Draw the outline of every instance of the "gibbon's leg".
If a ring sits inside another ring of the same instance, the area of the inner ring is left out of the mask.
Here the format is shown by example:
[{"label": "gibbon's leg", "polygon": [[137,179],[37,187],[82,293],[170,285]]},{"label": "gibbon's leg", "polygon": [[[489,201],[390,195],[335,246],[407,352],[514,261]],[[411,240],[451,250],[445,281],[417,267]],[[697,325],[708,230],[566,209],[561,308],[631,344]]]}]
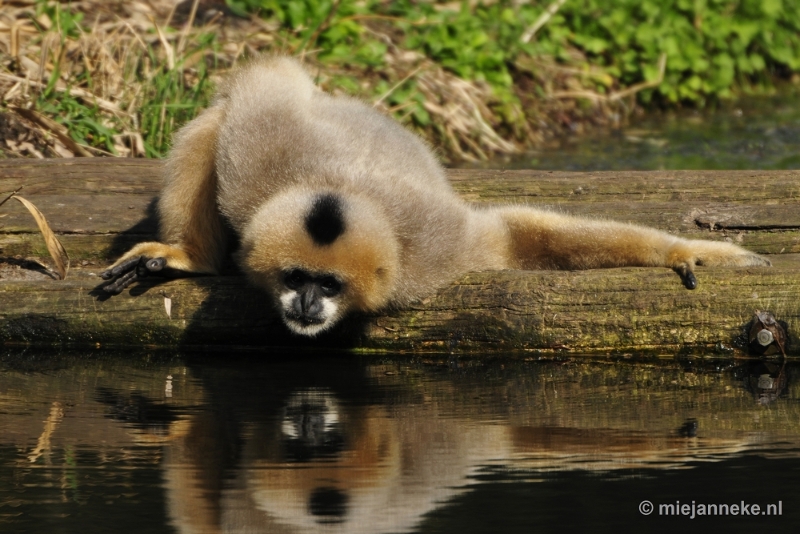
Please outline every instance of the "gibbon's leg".
[{"label": "gibbon's leg", "polygon": [[166,269],[202,274],[217,274],[225,251],[225,234],[216,205],[217,181],[215,169],[215,149],[218,127],[223,117],[223,110],[219,105],[206,110],[177,133],[174,145],[166,164],[166,180],[158,204],[161,242],[147,242],[138,244],[122,256],[112,267],[101,274],[102,279],[114,281],[103,288],[110,293],[118,293],[137,279]]},{"label": "gibbon's leg", "polygon": [[669,267],[679,274],[686,288],[693,289],[698,285],[693,271],[696,265],[717,266],[770,266],[769,260],[730,243],[680,238],[654,229],[611,221],[600,221],[568,216],[531,208],[509,207],[500,209],[499,213],[509,231],[510,249],[510,267],[525,269],[585,269],[630,266],[658,266]]}]

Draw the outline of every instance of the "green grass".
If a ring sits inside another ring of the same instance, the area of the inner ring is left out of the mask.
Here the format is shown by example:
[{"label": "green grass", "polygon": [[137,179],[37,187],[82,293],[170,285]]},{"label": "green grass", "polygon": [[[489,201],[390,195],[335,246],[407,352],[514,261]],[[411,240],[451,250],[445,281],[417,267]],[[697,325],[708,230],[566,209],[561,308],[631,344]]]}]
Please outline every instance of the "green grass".
[{"label": "green grass", "polygon": [[[263,24],[225,38],[216,26],[164,27],[160,36],[155,25],[133,36],[122,21],[102,35],[95,32],[95,13],[52,0],[39,0],[28,22],[39,30],[28,56],[50,52],[47,86],[5,103],[33,108],[66,127],[74,140],[101,153],[124,153],[123,134],[139,134],[145,157],[161,157],[168,151],[174,131],[208,105],[217,73],[229,67],[234,58],[222,48],[233,43],[260,51],[289,53],[307,59],[324,90],[354,94],[373,102],[425,137],[451,158],[486,156],[494,152],[513,151],[542,140],[543,131],[548,134],[630,110],[633,104],[643,107],[706,106],[743,92],[769,92],[779,79],[800,79],[800,2],[785,0],[567,0],[527,44],[520,40],[524,32],[541,17],[551,2],[516,3],[511,1],[446,3],[409,0],[226,0],[232,12],[243,17],[260,16],[269,28],[267,40],[253,45],[252,35],[265,32]],[[110,111],[69,88],[80,88],[114,102],[121,109]],[[621,102],[609,98],[632,86],[640,91]],[[469,83],[469,94],[451,90],[457,79]],[[660,85],[659,59],[666,53],[666,67]],[[20,77],[19,64],[11,58],[9,72]],[[497,135],[513,143],[496,144]]]}]

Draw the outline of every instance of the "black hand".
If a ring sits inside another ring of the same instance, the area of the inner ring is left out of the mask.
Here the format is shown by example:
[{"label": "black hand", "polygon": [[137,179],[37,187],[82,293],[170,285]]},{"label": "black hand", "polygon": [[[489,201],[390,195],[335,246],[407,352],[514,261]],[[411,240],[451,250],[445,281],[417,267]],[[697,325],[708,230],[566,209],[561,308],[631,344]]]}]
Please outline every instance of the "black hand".
[{"label": "black hand", "polygon": [[132,270],[136,267],[142,258],[142,256],[138,256],[130,259],[118,265],[111,269],[105,271],[100,274],[101,278],[105,280],[110,280],[119,276],[122,274]]},{"label": "black hand", "polygon": [[132,270],[124,274],[111,283],[103,287],[104,291],[113,294],[119,294],[129,285],[138,279],[139,277],[136,271]]},{"label": "black hand", "polygon": [[105,271],[100,274],[101,278],[105,280],[113,280],[113,282],[103,287],[104,291],[113,294],[119,294],[127,287],[136,281],[146,277],[151,274],[161,271],[166,266],[167,260],[162,257],[147,259],[143,256],[132,258],[113,268]]},{"label": "black hand", "polygon": [[692,290],[696,288],[698,284],[697,280],[693,272],[689,272],[685,274],[681,274],[681,278],[683,283],[686,288]]}]

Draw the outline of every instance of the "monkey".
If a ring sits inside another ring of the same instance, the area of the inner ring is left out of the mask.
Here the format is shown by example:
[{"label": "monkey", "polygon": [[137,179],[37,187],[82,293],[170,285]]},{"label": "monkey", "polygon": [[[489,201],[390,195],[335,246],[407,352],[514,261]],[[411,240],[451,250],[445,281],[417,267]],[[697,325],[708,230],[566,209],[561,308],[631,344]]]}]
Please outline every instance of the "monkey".
[{"label": "monkey", "polygon": [[432,149],[419,137],[357,98],[330,95],[317,87],[298,61],[281,55],[255,58],[235,69],[219,87],[208,108],[177,132],[165,166],[165,181],[157,206],[161,241],[137,244],[102,275],[107,293],[118,293],[141,277],[167,270],[198,274],[217,275],[227,254],[230,229],[240,244],[233,258],[252,284],[265,289],[289,331],[310,338],[330,329],[348,314],[407,306],[470,271],[513,269],[559,269],[574,270],[628,266],[665,267],[675,271],[689,290],[697,286],[695,266],[770,266],[767,259],[730,243],[682,238],[654,229],[625,223],[572,216],[524,205],[474,206],[456,195]]}]

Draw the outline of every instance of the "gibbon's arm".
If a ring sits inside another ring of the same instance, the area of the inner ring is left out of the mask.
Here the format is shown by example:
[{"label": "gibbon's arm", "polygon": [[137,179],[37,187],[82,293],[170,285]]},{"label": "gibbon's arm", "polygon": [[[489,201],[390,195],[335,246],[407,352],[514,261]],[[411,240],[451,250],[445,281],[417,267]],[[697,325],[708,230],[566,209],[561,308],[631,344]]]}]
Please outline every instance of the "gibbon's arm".
[{"label": "gibbon's arm", "polygon": [[100,274],[102,279],[114,281],[103,288],[110,293],[119,293],[126,287],[138,279],[165,269],[194,273],[217,274],[225,252],[225,234],[216,205],[217,178],[215,168],[215,152],[218,127],[223,115],[223,109],[219,105],[207,109],[178,133],[166,167],[166,179],[158,205],[161,242],[147,242],[138,244],[125,254],[109,269]]},{"label": "gibbon's arm", "polygon": [[769,260],[730,243],[680,238],[654,229],[611,221],[601,221],[569,216],[531,208],[510,207],[497,210],[509,231],[509,267],[521,269],[586,269],[631,266],[661,266],[670,268],[677,272],[688,289],[694,289],[698,282],[693,272],[696,265],[717,266],[770,266]]}]

